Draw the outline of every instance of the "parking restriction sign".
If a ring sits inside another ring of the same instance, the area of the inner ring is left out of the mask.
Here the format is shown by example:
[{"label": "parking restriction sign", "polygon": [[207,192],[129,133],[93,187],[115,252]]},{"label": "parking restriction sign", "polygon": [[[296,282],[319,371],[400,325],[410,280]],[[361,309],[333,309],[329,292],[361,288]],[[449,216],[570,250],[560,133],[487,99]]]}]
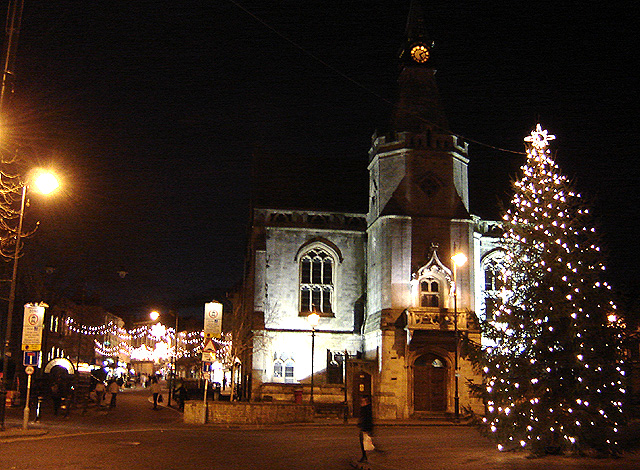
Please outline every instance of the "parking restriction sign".
[{"label": "parking restriction sign", "polygon": [[24,313],[22,339],[22,351],[40,351],[41,349],[43,327],[45,310],[44,304],[25,304],[24,309]]}]

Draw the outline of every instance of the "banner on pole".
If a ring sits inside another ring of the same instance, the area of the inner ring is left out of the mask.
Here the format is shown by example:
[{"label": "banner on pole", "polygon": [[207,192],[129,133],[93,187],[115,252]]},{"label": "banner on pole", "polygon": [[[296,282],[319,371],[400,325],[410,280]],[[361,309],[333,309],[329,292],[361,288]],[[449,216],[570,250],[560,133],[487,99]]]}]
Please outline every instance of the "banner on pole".
[{"label": "banner on pole", "polygon": [[205,304],[204,313],[204,327],[205,343],[207,338],[215,337],[216,338],[221,338],[222,334],[222,304],[218,302],[209,302]]}]

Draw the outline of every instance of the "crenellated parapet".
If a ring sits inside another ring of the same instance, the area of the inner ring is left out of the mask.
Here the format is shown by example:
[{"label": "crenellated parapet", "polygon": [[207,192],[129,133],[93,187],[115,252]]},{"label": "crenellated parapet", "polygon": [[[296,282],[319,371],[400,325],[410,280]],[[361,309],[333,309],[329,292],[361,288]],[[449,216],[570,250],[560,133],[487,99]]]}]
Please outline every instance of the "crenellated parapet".
[{"label": "crenellated parapet", "polygon": [[440,132],[430,129],[425,129],[422,133],[405,132],[398,132],[391,135],[378,135],[377,133],[372,136],[372,143],[369,153],[370,161],[377,155],[396,152],[403,149],[420,150],[438,150],[448,152],[454,152],[464,159],[468,159],[468,143],[456,135]]},{"label": "crenellated parapet", "polygon": [[364,214],[317,211],[299,210],[267,209],[254,209],[254,225],[259,225],[271,227],[284,227],[307,228],[341,230],[358,231],[362,231],[366,229],[366,217]]}]

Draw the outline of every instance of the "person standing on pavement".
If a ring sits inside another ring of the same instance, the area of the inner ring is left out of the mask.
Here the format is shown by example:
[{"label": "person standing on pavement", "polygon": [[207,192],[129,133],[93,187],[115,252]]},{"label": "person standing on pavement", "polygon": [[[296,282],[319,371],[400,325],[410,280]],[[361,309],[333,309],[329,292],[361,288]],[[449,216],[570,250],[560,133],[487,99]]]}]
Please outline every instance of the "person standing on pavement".
[{"label": "person standing on pavement", "polygon": [[104,382],[100,380],[97,382],[94,390],[96,394],[96,402],[99,407],[103,405],[102,404],[106,391],[106,388]]},{"label": "person standing on pavement", "polygon": [[361,451],[362,455],[359,462],[366,462],[367,460],[366,450],[373,450],[372,434],[373,436],[373,418],[371,396],[366,395],[361,398],[361,402],[358,425],[360,430],[359,437]]},{"label": "person standing on pavement", "polygon": [[119,391],[119,386],[116,380],[111,380],[108,387],[108,392],[109,392],[111,396],[109,408],[113,409],[114,408],[116,407],[116,403],[117,395]]},{"label": "person standing on pavement", "polygon": [[159,408],[157,406],[158,402],[158,398],[160,394],[161,390],[161,387],[156,376],[155,376],[151,378],[151,390],[153,397],[153,409],[156,410]]}]

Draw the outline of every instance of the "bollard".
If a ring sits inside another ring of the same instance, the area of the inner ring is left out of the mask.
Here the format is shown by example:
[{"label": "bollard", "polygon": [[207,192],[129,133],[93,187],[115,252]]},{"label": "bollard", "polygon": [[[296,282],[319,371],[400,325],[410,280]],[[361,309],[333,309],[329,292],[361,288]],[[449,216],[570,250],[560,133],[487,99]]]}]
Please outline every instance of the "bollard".
[{"label": "bollard", "polygon": [[38,422],[40,419],[41,415],[43,398],[42,396],[38,396],[37,399],[37,405],[36,409],[35,422]]}]

